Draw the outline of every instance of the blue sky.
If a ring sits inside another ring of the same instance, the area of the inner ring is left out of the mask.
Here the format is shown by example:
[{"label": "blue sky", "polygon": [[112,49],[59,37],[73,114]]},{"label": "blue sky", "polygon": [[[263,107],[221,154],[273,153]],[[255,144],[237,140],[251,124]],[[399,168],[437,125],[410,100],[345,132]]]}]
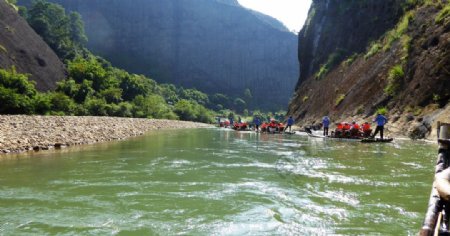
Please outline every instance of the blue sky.
[{"label": "blue sky", "polygon": [[309,8],[311,4],[312,0],[237,0],[243,6],[263,13],[271,16],[279,20],[284,23],[289,30],[297,32],[301,29],[306,19]]}]

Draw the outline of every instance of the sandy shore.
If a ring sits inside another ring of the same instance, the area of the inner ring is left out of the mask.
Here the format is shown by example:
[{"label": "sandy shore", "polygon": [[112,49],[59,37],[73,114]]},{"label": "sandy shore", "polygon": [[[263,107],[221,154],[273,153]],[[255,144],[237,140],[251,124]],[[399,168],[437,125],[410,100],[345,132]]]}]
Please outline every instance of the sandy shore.
[{"label": "sandy shore", "polygon": [[130,137],[142,135],[151,130],[166,129],[201,128],[212,127],[206,124],[182,121],[129,118],[107,117],[88,117],[60,116],[36,116],[14,115],[0,115],[0,154],[9,153],[15,153],[33,150],[45,150],[69,146],[124,139]]}]

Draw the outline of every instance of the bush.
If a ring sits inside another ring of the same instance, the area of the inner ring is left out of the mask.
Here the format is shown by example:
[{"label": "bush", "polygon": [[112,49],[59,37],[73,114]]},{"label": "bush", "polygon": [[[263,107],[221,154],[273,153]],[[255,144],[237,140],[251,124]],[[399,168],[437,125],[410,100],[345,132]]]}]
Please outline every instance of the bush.
[{"label": "bush", "polygon": [[364,59],[367,59],[371,57],[377,53],[379,52],[379,51],[382,47],[380,43],[378,42],[372,42],[370,46],[370,48],[364,57]]},{"label": "bush", "polygon": [[339,94],[335,102],[335,106],[339,106],[345,98],[345,94]]},{"label": "bush", "polygon": [[388,32],[384,42],[383,50],[385,51],[389,50],[393,43],[394,42],[402,37],[405,33],[408,28],[410,20],[414,17],[414,16],[413,12],[408,12],[408,13],[404,15],[399,24],[392,30]]},{"label": "bush", "polygon": [[376,112],[378,113],[376,114],[386,115],[388,111],[386,107],[382,107],[378,108]]},{"label": "bush", "polygon": [[390,96],[395,96],[400,88],[401,84],[401,80],[403,79],[404,75],[403,69],[401,65],[396,65],[389,70],[388,79],[388,83],[384,90],[385,94],[389,95]]},{"label": "bush", "polygon": [[337,49],[336,51],[329,55],[329,56],[325,64],[321,66],[318,72],[316,74],[314,78],[319,80],[325,77],[328,73],[331,70],[340,62],[341,62],[345,53],[346,52],[342,49]]},{"label": "bush", "polygon": [[51,107],[52,111],[59,112],[61,112],[67,115],[74,115],[77,106],[73,100],[68,96],[64,94],[59,92],[55,92],[50,94]]},{"label": "bush", "polygon": [[37,93],[33,82],[28,80],[27,75],[17,73],[13,66],[10,70],[0,69],[0,113],[7,114],[34,114],[34,102],[33,100]]},{"label": "bush", "polygon": [[103,99],[102,99],[95,98],[86,100],[84,105],[90,115],[99,116],[105,116],[109,115],[108,112],[110,110],[107,106],[107,104],[105,100]]},{"label": "bush", "polygon": [[438,25],[439,24],[443,23],[445,19],[449,16],[450,16],[450,3],[448,3],[438,14],[435,19],[435,21]]},{"label": "bush", "polygon": [[183,99],[176,103],[174,107],[174,111],[178,116],[181,120],[194,121],[206,123],[213,123],[214,121],[214,116],[213,112],[207,109],[203,106],[195,102]]},{"label": "bush", "polygon": [[27,96],[17,93],[14,89],[6,88],[2,86],[0,86],[0,113],[5,114],[31,114],[34,112],[33,107],[32,99],[31,99]]}]

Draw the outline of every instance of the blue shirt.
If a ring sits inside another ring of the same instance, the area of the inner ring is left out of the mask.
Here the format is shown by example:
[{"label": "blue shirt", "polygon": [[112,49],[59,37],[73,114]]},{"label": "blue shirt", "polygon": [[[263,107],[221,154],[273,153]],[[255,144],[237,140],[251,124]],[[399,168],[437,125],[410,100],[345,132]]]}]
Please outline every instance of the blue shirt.
[{"label": "blue shirt", "polygon": [[253,121],[255,125],[260,125],[261,123],[261,122],[259,118],[254,118],[254,121]]},{"label": "blue shirt", "polygon": [[287,125],[293,125],[294,124],[294,120],[291,116],[287,121]]},{"label": "blue shirt", "polygon": [[322,122],[324,127],[329,127],[330,121],[328,116],[324,116]]},{"label": "blue shirt", "polygon": [[387,118],[384,116],[380,114],[378,115],[377,116],[374,121],[378,122],[377,123],[377,126],[384,126],[387,122]]}]

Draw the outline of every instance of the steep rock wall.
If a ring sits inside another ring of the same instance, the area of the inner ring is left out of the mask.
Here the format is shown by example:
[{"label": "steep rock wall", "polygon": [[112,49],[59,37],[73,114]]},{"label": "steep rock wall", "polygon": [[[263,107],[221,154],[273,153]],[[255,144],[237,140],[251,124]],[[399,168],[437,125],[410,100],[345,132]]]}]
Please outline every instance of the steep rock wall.
[{"label": "steep rock wall", "polygon": [[[383,34],[378,40],[380,47],[377,52],[370,55],[371,46],[366,44],[366,50],[351,58],[344,58],[345,60],[320,79],[315,78],[313,73],[300,83],[290,104],[288,113],[294,116],[303,125],[320,122],[322,116],[329,115],[335,121],[370,121],[378,108],[387,108],[389,118],[388,131],[409,136],[415,138],[423,138],[430,134],[437,120],[450,122],[450,117],[441,116],[448,113],[450,97],[450,20],[448,15],[439,22],[435,19],[443,12],[444,7],[449,5],[449,1],[433,5],[418,5],[408,13],[408,19],[404,32],[388,47],[390,33]],[[404,73],[395,83],[397,87],[394,93],[388,93],[387,89],[392,83],[390,74],[394,66],[399,66]],[[406,22],[403,17],[398,23]],[[306,64],[310,64],[312,60],[306,60]]]},{"label": "steep rock wall", "polygon": [[57,56],[43,40],[40,36],[36,34],[23,18],[18,15],[14,8],[3,0],[0,0],[0,68],[10,69],[13,65],[19,73],[26,73],[30,75],[30,79],[36,81],[36,87],[38,90],[45,91],[56,88],[56,82],[66,77],[64,65]]},{"label": "steep rock wall", "polygon": [[399,18],[403,13],[402,6],[405,0],[367,0],[363,1],[347,0],[314,0],[310,9],[308,19],[299,34],[299,60],[301,65],[300,70],[300,78],[297,84],[297,88],[302,83],[319,71],[320,67],[327,63],[331,55],[334,57],[335,64],[339,63],[343,59],[355,53],[360,53],[365,50],[369,42],[376,40],[388,30],[396,24]]},{"label": "steep rock wall", "polygon": [[266,108],[277,109],[286,107],[298,77],[298,70],[296,36],[280,25],[274,26],[276,21],[265,16],[265,20],[259,15],[240,6],[237,1],[211,0],[135,0],[131,1],[115,0],[52,0],[71,10],[78,11],[83,17],[89,39],[88,48],[109,60],[116,66],[121,67],[131,72],[144,74],[150,76],[159,82],[168,82],[187,87],[194,87],[208,93],[220,93],[242,97],[245,88],[250,88],[255,104]]}]

